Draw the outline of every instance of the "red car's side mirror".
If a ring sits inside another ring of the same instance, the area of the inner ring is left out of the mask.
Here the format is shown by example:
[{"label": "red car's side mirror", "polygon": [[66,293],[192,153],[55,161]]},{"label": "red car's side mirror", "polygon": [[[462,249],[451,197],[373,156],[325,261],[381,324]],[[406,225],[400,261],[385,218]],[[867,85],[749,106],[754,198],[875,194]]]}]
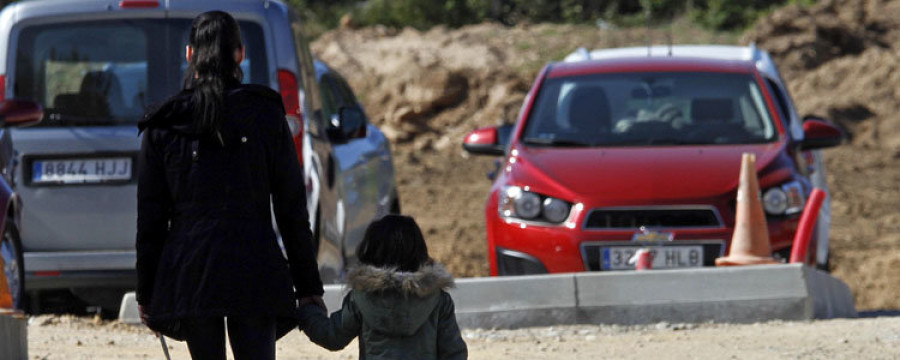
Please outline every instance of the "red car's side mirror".
[{"label": "red car's side mirror", "polygon": [[0,102],[0,124],[5,127],[9,127],[13,126],[22,127],[37,124],[42,120],[44,112],[40,104],[33,100],[15,99],[11,99]]},{"label": "red car's side mirror", "polygon": [[464,139],[463,146],[466,151],[473,154],[482,155],[489,155],[502,156],[505,151],[505,146],[499,142],[498,129],[497,127],[488,127],[475,130],[468,134]]},{"label": "red car's side mirror", "polygon": [[822,118],[816,117],[808,116],[804,118],[803,126],[804,130],[804,139],[801,144],[801,150],[811,150],[831,147],[839,145],[844,140],[844,134],[842,130]]}]

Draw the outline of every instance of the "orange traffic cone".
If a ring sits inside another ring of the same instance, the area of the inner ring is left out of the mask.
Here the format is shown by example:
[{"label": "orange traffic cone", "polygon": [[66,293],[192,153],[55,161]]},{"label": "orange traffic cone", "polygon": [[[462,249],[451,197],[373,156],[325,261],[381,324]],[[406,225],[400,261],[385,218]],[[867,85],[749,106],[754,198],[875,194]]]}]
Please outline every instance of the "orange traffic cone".
[{"label": "orange traffic cone", "polygon": [[0,309],[12,309],[14,306],[12,296],[3,270],[5,266],[3,259],[0,256]]},{"label": "orange traffic cone", "polygon": [[750,153],[744,153],[742,159],[737,197],[735,229],[733,235],[728,256],[717,258],[715,262],[717,266],[730,266],[764,264],[774,264],[778,263],[772,256],[765,215],[760,197],[760,193],[755,166],[755,155]]}]

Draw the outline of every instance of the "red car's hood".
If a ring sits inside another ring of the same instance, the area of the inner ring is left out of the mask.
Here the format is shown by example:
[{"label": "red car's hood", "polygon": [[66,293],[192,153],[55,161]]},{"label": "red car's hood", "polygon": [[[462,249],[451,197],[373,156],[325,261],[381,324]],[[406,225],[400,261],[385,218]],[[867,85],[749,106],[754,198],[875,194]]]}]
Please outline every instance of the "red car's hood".
[{"label": "red car's hood", "polygon": [[509,176],[515,183],[532,186],[537,191],[578,201],[601,201],[610,205],[618,204],[622,205],[665,202],[674,204],[719,196],[736,191],[742,153],[748,152],[756,154],[757,172],[764,168],[763,175],[770,173],[775,176],[763,176],[759,184],[764,187],[788,177],[791,171],[776,166],[767,168],[779,159],[779,154],[784,158],[783,143],[746,145],[597,148],[555,148],[517,147]]}]

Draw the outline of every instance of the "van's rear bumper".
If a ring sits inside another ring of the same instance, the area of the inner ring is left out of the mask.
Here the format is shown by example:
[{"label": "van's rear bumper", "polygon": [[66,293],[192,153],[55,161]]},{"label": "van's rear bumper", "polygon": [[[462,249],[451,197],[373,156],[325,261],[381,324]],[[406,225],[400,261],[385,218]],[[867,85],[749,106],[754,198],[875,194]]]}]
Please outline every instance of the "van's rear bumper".
[{"label": "van's rear bumper", "polygon": [[25,279],[26,290],[36,290],[89,287],[94,288],[134,288],[136,284],[136,273],[135,269],[136,253],[132,251],[94,251],[90,252],[28,252],[24,253]]}]

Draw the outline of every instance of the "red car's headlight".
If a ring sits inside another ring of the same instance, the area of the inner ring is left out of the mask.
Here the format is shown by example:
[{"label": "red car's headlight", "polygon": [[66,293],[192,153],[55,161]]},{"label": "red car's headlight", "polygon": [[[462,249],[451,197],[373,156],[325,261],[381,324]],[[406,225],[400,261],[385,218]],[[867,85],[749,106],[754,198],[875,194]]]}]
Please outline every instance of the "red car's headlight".
[{"label": "red car's headlight", "polygon": [[543,195],[529,191],[527,187],[523,188],[516,186],[507,186],[502,189],[498,204],[498,212],[502,217],[557,224],[564,222],[569,217],[571,210],[571,204],[563,200]]},{"label": "red car's headlight", "polygon": [[787,183],[767,189],[763,194],[762,198],[765,211],[770,215],[788,215],[797,213],[802,211],[805,205],[805,197],[802,191],[802,187],[800,183],[796,181],[792,181]]}]

